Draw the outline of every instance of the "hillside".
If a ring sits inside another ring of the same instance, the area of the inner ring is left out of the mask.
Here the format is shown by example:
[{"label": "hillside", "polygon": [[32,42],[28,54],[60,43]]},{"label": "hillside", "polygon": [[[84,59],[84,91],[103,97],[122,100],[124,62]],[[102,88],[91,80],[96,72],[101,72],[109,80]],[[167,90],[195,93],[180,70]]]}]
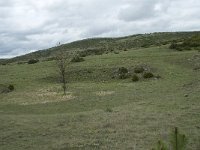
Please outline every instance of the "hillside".
[{"label": "hillside", "polygon": [[31,59],[52,60],[60,51],[63,51],[68,52],[70,58],[71,57],[76,53],[80,54],[81,55],[96,55],[110,52],[115,51],[120,51],[126,49],[139,48],[143,47],[147,48],[148,47],[158,45],[156,46],[170,44],[174,41],[176,41],[180,42],[185,40],[194,36],[200,36],[200,31],[195,31],[197,32],[165,32],[161,33],[141,34],[135,35],[118,38],[101,38],[87,39],[66,44],[50,48],[45,50],[41,50],[21,56],[6,60],[4,60],[0,61],[0,63],[8,63],[20,61],[27,61]]},{"label": "hillside", "polygon": [[[187,146],[186,150],[199,150],[200,128],[200,53],[196,48],[190,47],[181,51],[174,49],[169,49],[170,43],[181,44],[190,37],[189,44],[194,36],[200,32],[183,32],[181,33],[158,33],[130,36],[122,38],[90,39],[75,42],[46,50],[33,53],[11,59],[9,65],[0,65],[0,149],[5,150],[28,150],[63,150],[67,149],[86,150],[106,150],[127,149],[148,150],[154,147],[159,138],[169,142],[171,130],[175,127],[179,127],[180,131],[185,134],[188,140]],[[61,50],[73,52],[76,51],[86,51],[89,55],[84,57],[85,61],[76,63],[72,62],[68,64],[66,73],[67,85],[67,95],[63,95],[62,86],[59,79],[58,68],[55,60],[41,61],[54,56]],[[40,61],[34,64],[20,63],[14,63],[28,60],[32,58],[40,59]],[[152,76],[144,76],[151,72]],[[10,85],[14,85],[14,89],[10,89]]]}]

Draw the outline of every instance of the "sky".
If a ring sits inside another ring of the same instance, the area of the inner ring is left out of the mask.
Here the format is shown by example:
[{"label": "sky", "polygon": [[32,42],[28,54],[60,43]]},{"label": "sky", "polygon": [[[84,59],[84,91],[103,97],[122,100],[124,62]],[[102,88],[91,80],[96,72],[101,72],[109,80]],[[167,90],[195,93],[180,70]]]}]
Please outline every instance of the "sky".
[{"label": "sky", "polygon": [[8,58],[24,54],[38,50],[52,47],[57,45],[58,41],[62,44],[87,38],[98,37],[117,37],[141,33],[184,31],[200,31],[200,0],[0,0],[0,58]]}]

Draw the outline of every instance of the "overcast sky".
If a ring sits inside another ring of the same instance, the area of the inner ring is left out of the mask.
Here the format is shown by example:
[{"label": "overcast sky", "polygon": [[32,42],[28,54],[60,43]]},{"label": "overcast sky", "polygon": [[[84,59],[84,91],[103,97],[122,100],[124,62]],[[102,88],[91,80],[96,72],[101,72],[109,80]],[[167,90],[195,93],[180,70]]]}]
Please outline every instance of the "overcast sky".
[{"label": "overcast sky", "polygon": [[144,33],[166,31],[185,31],[200,30],[200,0],[0,0],[0,58],[7,58],[50,47],[55,46],[57,42],[65,43],[86,38],[97,37],[112,37],[136,34],[137,33]]}]

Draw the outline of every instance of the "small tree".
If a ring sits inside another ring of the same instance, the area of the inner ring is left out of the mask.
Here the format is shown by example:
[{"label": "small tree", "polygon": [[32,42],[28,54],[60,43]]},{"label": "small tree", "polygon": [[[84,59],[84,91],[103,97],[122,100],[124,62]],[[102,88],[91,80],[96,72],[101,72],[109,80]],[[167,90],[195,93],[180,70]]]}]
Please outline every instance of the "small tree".
[{"label": "small tree", "polygon": [[179,133],[179,131],[177,127],[175,127],[174,131],[172,133],[171,139],[171,143],[173,150],[182,150],[186,149],[187,139],[185,135],[186,134],[183,134]]},{"label": "small tree", "polygon": [[62,84],[63,92],[64,90],[64,95],[66,95],[66,87],[67,89],[66,84],[66,72],[67,62],[66,53],[65,55],[62,51],[62,53],[58,54],[57,59],[57,64],[59,71],[60,76],[60,80]]},{"label": "small tree", "polygon": [[[179,133],[179,131],[177,127],[174,128],[176,129],[172,132],[171,137],[170,143],[172,148],[172,150],[184,150],[186,149],[187,139],[185,135],[186,134],[183,134]],[[156,147],[151,150],[169,150],[169,149],[163,141],[159,140],[157,144],[156,143]]]}]

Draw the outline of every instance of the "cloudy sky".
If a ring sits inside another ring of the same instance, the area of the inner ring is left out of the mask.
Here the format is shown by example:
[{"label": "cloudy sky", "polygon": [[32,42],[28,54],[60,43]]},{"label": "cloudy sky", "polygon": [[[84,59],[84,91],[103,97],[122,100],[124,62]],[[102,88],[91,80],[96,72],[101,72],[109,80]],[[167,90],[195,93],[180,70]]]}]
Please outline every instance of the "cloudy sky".
[{"label": "cloudy sky", "polygon": [[0,58],[7,58],[23,54],[37,50],[55,46],[57,42],[65,43],[86,38],[95,37],[112,37],[128,35],[139,33],[144,33],[164,31],[185,31],[200,30],[200,0],[0,0]]}]

